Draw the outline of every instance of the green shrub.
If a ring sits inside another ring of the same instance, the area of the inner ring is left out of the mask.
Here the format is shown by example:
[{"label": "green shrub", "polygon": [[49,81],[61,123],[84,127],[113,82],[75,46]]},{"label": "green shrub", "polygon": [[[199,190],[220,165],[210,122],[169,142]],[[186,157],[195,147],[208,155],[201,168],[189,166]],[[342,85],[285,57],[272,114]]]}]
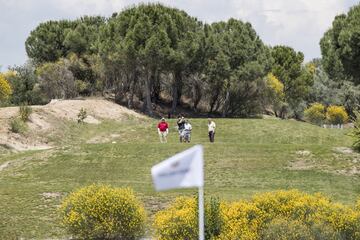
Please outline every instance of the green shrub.
[{"label": "green shrub", "polygon": [[309,229],[305,224],[298,220],[294,220],[283,218],[275,218],[265,227],[262,230],[260,234],[260,239],[265,240],[315,240],[312,235]]},{"label": "green shrub", "polygon": [[87,112],[86,109],[82,108],[81,108],[77,116],[78,118],[78,123],[84,123],[84,119],[85,120],[87,116]]},{"label": "green shrub", "polygon": [[26,104],[25,105],[21,105],[19,109],[19,115],[20,119],[24,122],[28,121],[30,116],[32,112],[32,108]]},{"label": "green shrub", "polygon": [[323,223],[316,223],[312,225],[311,224],[310,229],[312,237],[316,240],[323,240],[327,239],[332,240],[341,240],[345,239],[341,237],[340,231],[335,231],[335,229],[331,226],[329,224]]},{"label": "green shrub", "polygon": [[335,231],[329,224],[322,223],[310,224],[305,224],[303,221],[284,218],[275,218],[269,223],[265,225],[262,229],[260,233],[260,239],[265,240],[341,240],[343,239],[340,234]]},{"label": "green shrub", "polygon": [[133,191],[129,189],[113,188],[109,186],[101,185],[91,185],[72,193],[64,199],[60,207],[61,218],[63,224],[70,233],[80,239],[130,239],[128,240],[139,239],[144,234],[145,226],[145,211],[141,203],[134,195]]},{"label": "green shrub", "polygon": [[353,148],[357,150],[358,151],[360,151],[360,112],[356,111],[354,113],[355,116],[353,120],[354,127],[351,134],[352,135],[354,139],[353,144]]},{"label": "green shrub", "polygon": [[221,217],[221,211],[220,207],[221,203],[219,199],[217,198],[210,198],[210,199],[205,205],[205,227],[206,225],[205,232],[205,239],[213,239],[213,237],[220,235],[222,226],[223,225],[223,221]]},{"label": "green shrub", "polygon": [[80,80],[75,80],[75,87],[77,91],[79,94],[83,94],[90,91],[89,89],[90,85],[90,84],[84,81]]},{"label": "green shrub", "polygon": [[13,118],[10,122],[10,130],[15,133],[20,133],[20,134],[24,133],[27,129],[26,123],[25,123],[19,118]]},{"label": "green shrub", "polygon": [[326,117],[329,123],[334,124],[343,124],[347,122],[349,118],[349,117],[344,107],[340,106],[329,106],[327,109]]},{"label": "green shrub", "polygon": [[311,106],[306,109],[305,108],[304,115],[306,120],[312,123],[319,125],[321,125],[324,121],[326,117],[325,114],[325,106],[320,103],[313,103]]},{"label": "green shrub", "polygon": [[96,80],[95,85],[95,89],[100,92],[104,90],[104,85],[103,81],[99,80]]},{"label": "green shrub", "polygon": [[21,66],[15,66],[10,69],[17,73],[9,78],[9,82],[11,83],[13,89],[13,93],[9,99],[12,104],[19,105],[26,102],[30,105],[44,104],[48,103],[48,101],[38,83],[38,78],[35,72],[35,67],[32,62],[28,62]]}]

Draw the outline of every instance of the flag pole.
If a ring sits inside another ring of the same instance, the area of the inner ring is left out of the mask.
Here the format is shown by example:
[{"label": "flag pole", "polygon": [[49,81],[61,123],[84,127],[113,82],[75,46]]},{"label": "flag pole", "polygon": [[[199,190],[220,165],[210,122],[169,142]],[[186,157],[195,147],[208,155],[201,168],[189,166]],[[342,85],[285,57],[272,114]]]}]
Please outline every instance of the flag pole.
[{"label": "flag pole", "polygon": [[198,202],[199,206],[199,240],[204,240],[204,195],[203,186],[202,186],[200,187],[199,188],[199,195],[198,199],[199,203]]}]

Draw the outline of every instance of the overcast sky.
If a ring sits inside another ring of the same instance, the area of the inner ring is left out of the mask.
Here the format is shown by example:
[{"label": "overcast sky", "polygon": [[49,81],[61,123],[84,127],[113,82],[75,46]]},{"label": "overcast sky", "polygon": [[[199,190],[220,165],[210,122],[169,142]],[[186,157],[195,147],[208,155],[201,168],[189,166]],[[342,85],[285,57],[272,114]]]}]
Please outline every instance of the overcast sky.
[{"label": "overcast sky", "polygon": [[[337,15],[348,11],[351,6],[357,4],[360,0],[161,0],[156,1],[185,10],[189,14],[196,17],[200,20],[210,23],[215,21],[226,20],[231,17],[250,22],[266,44],[272,45],[284,44],[304,53],[307,61],[320,56],[319,41],[323,34],[331,25],[333,18]],[[125,0],[0,0],[0,63],[3,71],[9,66],[23,64],[27,58],[24,43],[31,30],[41,22],[58,19],[74,19],[83,15],[97,15],[108,16],[115,12],[119,12],[125,7],[142,2],[153,2],[151,1]]]}]

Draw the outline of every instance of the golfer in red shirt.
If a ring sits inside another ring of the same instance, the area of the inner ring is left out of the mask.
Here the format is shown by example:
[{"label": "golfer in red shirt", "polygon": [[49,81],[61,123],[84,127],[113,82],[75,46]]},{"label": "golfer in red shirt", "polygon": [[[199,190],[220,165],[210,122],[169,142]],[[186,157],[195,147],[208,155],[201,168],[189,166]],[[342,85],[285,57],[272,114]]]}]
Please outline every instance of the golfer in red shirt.
[{"label": "golfer in red shirt", "polygon": [[161,120],[162,121],[158,123],[158,133],[160,138],[160,142],[163,143],[167,143],[168,128],[168,124],[163,117]]}]

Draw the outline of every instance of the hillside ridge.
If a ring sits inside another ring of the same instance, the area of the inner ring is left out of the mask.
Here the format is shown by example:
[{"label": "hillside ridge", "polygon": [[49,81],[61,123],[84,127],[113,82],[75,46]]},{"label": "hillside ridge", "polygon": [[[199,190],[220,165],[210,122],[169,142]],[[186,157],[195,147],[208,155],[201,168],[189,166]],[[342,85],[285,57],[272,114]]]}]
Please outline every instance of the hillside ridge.
[{"label": "hillside ridge", "polygon": [[13,133],[10,129],[10,124],[11,120],[17,117],[19,113],[19,107],[10,107],[0,108],[0,146],[12,151],[37,150],[52,148],[52,144],[44,136],[48,133],[52,133],[57,130],[58,130],[62,122],[67,121],[76,122],[78,118],[78,113],[82,108],[86,110],[87,116],[84,121],[85,122],[91,124],[99,124],[104,120],[111,120],[120,121],[129,118],[134,118],[145,119],[145,116],[127,108],[105,99],[100,98],[98,99],[61,100],[53,100],[46,105],[37,105],[31,106],[32,110],[32,113],[27,123],[28,131],[24,134]]}]

